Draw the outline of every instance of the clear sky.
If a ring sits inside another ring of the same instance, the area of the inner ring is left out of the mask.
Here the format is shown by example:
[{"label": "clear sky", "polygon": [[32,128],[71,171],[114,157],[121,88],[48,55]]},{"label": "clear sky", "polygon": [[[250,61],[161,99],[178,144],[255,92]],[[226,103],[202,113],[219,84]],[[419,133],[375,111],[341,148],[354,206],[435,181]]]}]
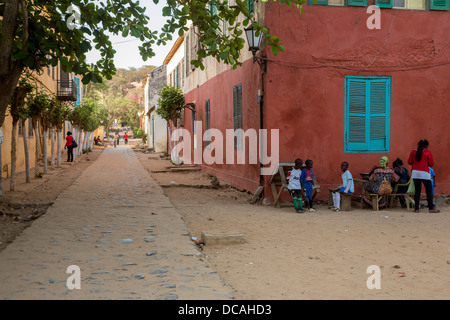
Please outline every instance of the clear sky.
[{"label": "clear sky", "polygon": [[[145,61],[143,61],[140,55],[138,47],[141,44],[139,40],[131,36],[124,38],[121,36],[110,36],[110,39],[116,52],[114,60],[117,69],[122,68],[127,69],[131,67],[139,68],[145,65],[149,65],[160,66],[169,52],[178,36],[177,34],[173,34],[173,39],[165,46],[155,46],[154,49],[156,56]],[[159,5],[154,4],[153,0],[140,0],[140,5],[146,8],[146,13],[150,18],[149,25],[148,27],[153,31],[157,30],[159,31],[166,21],[166,18],[162,16],[162,8],[166,2],[165,0],[160,0]],[[87,54],[88,63],[94,63],[101,57],[94,47],[91,52]]]}]

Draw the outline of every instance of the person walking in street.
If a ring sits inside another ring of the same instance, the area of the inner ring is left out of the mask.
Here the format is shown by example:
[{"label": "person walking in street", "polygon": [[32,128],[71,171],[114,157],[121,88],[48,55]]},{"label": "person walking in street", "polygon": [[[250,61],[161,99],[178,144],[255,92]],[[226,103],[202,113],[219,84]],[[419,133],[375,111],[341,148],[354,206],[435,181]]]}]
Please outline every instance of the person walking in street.
[{"label": "person walking in street", "polygon": [[430,213],[437,213],[441,211],[433,208],[433,196],[432,191],[431,176],[429,168],[434,166],[434,162],[432,154],[428,149],[429,143],[427,140],[423,139],[418,142],[418,146],[416,150],[412,150],[409,157],[408,162],[412,167],[411,177],[414,183],[415,193],[414,199],[415,201],[415,212],[419,212],[420,205],[421,187],[422,183],[424,184],[427,197],[428,207]]},{"label": "person walking in street", "polygon": [[120,136],[119,133],[116,133],[115,138],[115,144],[119,145]]},{"label": "person walking in street", "polygon": [[124,137],[125,144],[128,144],[128,134],[126,133],[125,132]]},{"label": "person walking in street", "polygon": [[72,136],[72,132],[68,130],[66,138],[66,143],[64,149],[68,148],[67,149],[68,154],[68,158],[67,162],[73,162],[73,141],[74,141]]}]

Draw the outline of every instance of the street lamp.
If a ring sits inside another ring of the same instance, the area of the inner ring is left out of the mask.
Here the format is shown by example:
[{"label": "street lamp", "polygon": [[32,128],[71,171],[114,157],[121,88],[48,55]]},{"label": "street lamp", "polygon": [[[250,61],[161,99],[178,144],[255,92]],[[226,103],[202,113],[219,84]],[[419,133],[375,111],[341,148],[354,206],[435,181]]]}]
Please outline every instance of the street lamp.
[{"label": "street lamp", "polygon": [[253,25],[249,25],[251,26],[245,29],[244,30],[246,34],[246,35],[249,48],[249,51],[252,51],[253,58],[253,62],[258,62],[264,73],[266,72],[267,68],[267,57],[264,55],[261,57],[256,56],[256,52],[262,48],[260,48],[262,37],[262,32],[258,31],[259,35],[257,37],[256,33],[258,32],[253,29]]}]

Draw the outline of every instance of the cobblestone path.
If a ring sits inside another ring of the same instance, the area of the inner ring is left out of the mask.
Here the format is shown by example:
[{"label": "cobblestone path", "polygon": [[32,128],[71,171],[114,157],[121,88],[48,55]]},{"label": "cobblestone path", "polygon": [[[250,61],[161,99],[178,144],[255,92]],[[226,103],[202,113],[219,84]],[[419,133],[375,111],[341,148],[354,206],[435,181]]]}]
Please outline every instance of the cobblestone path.
[{"label": "cobblestone path", "polygon": [[[108,147],[90,167],[85,170],[75,183],[63,192],[45,214],[37,220],[0,254],[0,299],[177,299],[201,300],[205,299],[224,300],[233,298],[231,289],[222,282],[217,273],[202,261],[198,250],[190,239],[185,224],[160,187],[142,166],[129,146],[120,145],[116,148]],[[69,289],[66,282],[73,273],[67,273],[67,268],[72,265],[79,266],[81,289]]]}]

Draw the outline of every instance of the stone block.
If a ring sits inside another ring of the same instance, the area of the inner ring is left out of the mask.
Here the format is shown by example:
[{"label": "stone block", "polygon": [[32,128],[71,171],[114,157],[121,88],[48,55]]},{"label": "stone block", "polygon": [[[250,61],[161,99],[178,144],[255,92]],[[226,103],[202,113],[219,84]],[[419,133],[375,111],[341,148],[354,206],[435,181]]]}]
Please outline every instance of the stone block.
[{"label": "stone block", "polygon": [[201,238],[202,242],[206,245],[215,245],[219,244],[221,245],[234,244],[245,243],[244,236],[241,232],[233,230],[234,231],[202,231]]}]

